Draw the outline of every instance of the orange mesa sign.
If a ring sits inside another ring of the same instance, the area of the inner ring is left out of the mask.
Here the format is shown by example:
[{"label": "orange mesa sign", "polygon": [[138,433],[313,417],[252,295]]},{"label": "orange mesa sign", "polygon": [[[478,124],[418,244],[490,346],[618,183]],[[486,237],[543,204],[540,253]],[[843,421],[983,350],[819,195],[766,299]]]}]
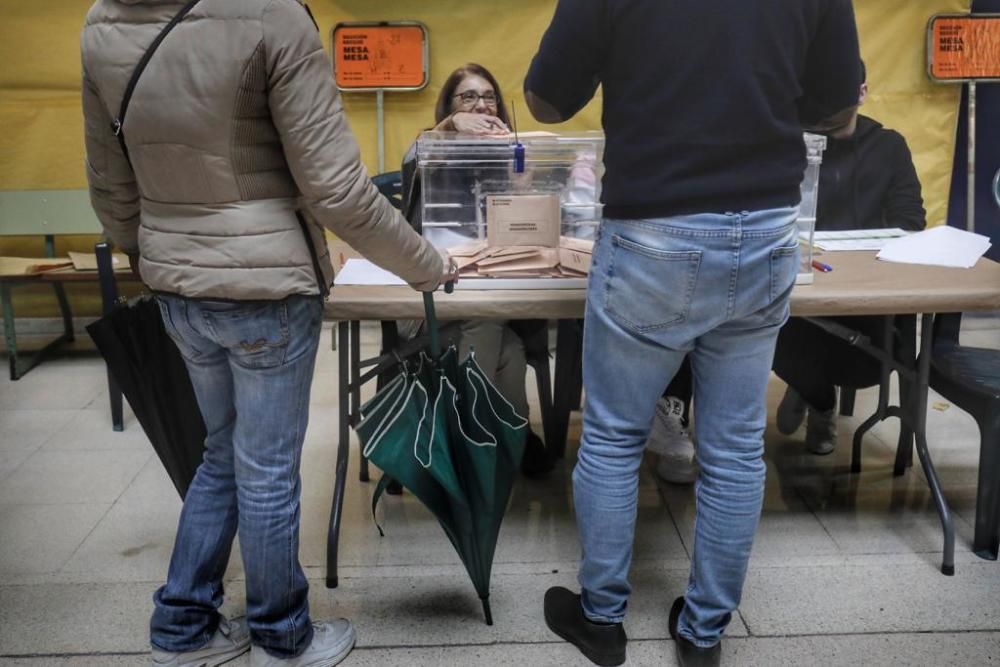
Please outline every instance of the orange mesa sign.
[{"label": "orange mesa sign", "polygon": [[426,26],[417,22],[380,22],[376,23],[339,23],[334,27],[332,35],[336,85],[342,90],[372,90],[383,89],[414,90],[423,88],[427,83],[428,44]]},{"label": "orange mesa sign", "polygon": [[928,26],[928,69],[932,80],[944,82],[984,81],[1000,80],[1000,14],[972,14],[954,15],[945,14],[932,17]]}]

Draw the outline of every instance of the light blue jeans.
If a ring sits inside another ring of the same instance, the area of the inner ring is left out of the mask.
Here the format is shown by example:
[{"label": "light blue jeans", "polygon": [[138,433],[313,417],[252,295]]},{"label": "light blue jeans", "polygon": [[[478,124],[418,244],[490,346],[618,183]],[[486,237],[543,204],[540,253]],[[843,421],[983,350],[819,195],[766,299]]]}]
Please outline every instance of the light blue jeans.
[{"label": "light blue jeans", "polygon": [[651,220],[604,220],[595,247],[588,288],[583,350],[585,399],[582,441],[573,475],[575,506],[582,550],[579,578],[585,615],[595,621],[620,622],[624,617],[631,589],[628,580],[637,510],[638,472],[657,401],[686,356],[690,354],[694,381],[695,425],[700,476],[696,484],[697,513],[690,579],[679,624],[680,635],[702,647],[716,644],[739,603],[764,491],[763,433],[766,421],[766,390],[778,331],[789,315],[788,300],[798,268],[799,256],[795,207],[750,213],[697,215]]},{"label": "light blue jeans", "polygon": [[276,656],[293,657],[306,649],[313,638],[307,599],[308,584],[298,560],[300,513],[300,459],[308,418],[310,389],[323,314],[320,297],[294,296],[271,302],[221,302],[157,296],[166,329],[184,356],[207,430],[204,459],[191,483],[183,506],[166,584],[154,594],[155,609],[151,621],[151,644],[166,651],[187,651],[199,648],[211,638],[220,622],[217,610],[223,601],[223,578],[237,529],[246,578],[247,618],[253,642]]}]

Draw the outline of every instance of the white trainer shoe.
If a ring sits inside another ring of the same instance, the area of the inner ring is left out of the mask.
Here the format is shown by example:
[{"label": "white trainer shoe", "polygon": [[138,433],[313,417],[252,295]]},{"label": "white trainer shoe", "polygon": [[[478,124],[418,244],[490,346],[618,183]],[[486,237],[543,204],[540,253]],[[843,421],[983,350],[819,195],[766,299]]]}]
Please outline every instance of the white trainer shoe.
[{"label": "white trainer shoe", "polygon": [[229,620],[222,618],[217,630],[207,644],[196,650],[181,652],[171,652],[152,647],[151,663],[153,667],[214,667],[230,661],[250,650],[250,638],[245,616],[241,616]]},{"label": "white trainer shoe", "polygon": [[665,481],[676,484],[691,484],[698,478],[698,468],[695,459],[694,445],[687,430],[683,425],[682,419],[684,407],[683,401],[669,395],[658,401],[647,444],[648,450],[660,456],[656,468],[657,475]]},{"label": "white trainer shoe", "polygon": [[327,622],[313,622],[314,632],[312,642],[302,654],[290,659],[282,659],[269,654],[259,646],[253,646],[250,656],[250,667],[332,667],[342,661],[354,647],[356,636],[353,625],[347,619],[337,619]]}]

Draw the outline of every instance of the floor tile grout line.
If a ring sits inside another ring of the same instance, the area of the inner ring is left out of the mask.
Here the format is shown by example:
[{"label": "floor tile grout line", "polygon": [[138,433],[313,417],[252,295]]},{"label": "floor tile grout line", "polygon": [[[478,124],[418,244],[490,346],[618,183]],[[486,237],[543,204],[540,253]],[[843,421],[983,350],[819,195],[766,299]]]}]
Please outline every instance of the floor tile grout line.
[{"label": "floor tile grout line", "polygon": [[679,542],[684,550],[685,556],[690,564],[691,559],[691,549],[688,545],[680,529],[669,500],[664,492],[664,483],[659,480],[655,480],[656,489],[663,503],[669,517],[674,530]]},{"label": "floor tile grout line", "polygon": [[830,531],[829,528],[816,511],[814,506],[810,503],[800,487],[796,485],[792,487],[796,494],[824,532],[841,554],[848,554],[840,543]]},{"label": "floor tile grout line", "polygon": [[96,521],[91,529],[76,546],[72,552],[59,566],[55,571],[56,574],[63,574],[66,566],[71,562],[85,542],[91,537],[104,520],[118,504],[121,498],[136,481],[154,454],[150,452],[145,461],[138,467],[137,471],[114,500],[110,504],[106,512]]},{"label": "floor tile grout line", "polygon": [[[891,568],[895,570],[902,568],[937,570],[935,561],[914,560],[903,563],[889,561],[900,556],[940,556],[940,550],[929,550],[920,552],[863,554],[859,556],[830,556],[837,567],[858,568]],[[85,573],[63,571],[26,575],[41,578],[30,583],[0,581],[0,588],[23,588],[37,586],[73,586],[158,584],[163,582],[158,579],[113,580],[105,579],[84,579]],[[425,574],[413,574],[404,572],[388,575],[383,572],[366,575],[345,574],[340,577],[345,581],[362,582],[379,579],[441,578],[464,572],[462,565],[440,565],[441,571]],[[749,571],[756,573],[768,573],[778,569],[803,570],[831,567],[831,562],[791,563],[784,559],[781,564],[751,563]],[[536,570],[528,572],[495,572],[494,577],[539,577],[555,575],[544,562],[526,564],[539,566]],[[964,557],[957,562],[964,567],[995,567],[993,562],[971,556],[971,552],[965,552]],[[688,562],[678,562],[663,567],[645,568],[641,571],[652,571],[683,574],[689,570]],[[378,567],[355,565],[349,567],[361,570],[425,567],[418,565],[387,565]],[[310,584],[320,587],[325,578],[320,574],[308,577]],[[565,571],[561,566],[559,574],[564,574],[574,567],[574,563],[559,561],[552,564],[558,566],[566,563]],[[238,583],[246,581],[241,574],[225,578],[226,583]],[[322,569],[322,565],[306,565],[307,572]],[[44,577],[54,577],[57,579],[45,581]],[[873,557],[877,558],[877,562],[866,561]]]},{"label": "floor tile grout line", "polygon": [[[919,635],[923,636],[946,635],[975,635],[990,636],[1000,634],[1000,627],[993,629],[965,630],[893,630],[880,632],[816,633],[732,636],[724,636],[725,641],[753,641],[783,639],[824,639],[837,638],[846,639],[855,637]],[[423,644],[356,645],[352,651],[357,652],[431,650],[439,649],[456,650],[474,648],[515,646],[532,647],[554,647],[567,646],[566,642],[555,640],[541,640],[537,641],[506,641]],[[23,654],[13,653],[0,653],[0,659],[34,659],[90,657],[127,657],[148,655],[148,651],[99,652],[59,652]],[[630,639],[628,644],[661,643],[674,641],[668,636],[662,637],[646,637]]]},{"label": "floor tile grout line", "polygon": [[84,408],[72,409],[72,414],[67,417],[66,420],[53,430],[49,436],[43,441],[39,447],[40,452],[47,444],[55,439],[57,435],[61,434],[63,430],[67,427],[72,420],[77,417]]}]

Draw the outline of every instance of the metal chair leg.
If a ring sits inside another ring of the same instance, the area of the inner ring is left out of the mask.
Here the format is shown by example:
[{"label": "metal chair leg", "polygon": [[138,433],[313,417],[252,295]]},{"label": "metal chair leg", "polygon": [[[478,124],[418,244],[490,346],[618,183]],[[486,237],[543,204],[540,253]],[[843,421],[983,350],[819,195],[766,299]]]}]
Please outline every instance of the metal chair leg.
[{"label": "metal chair leg", "polygon": [[[359,418],[360,408],[360,347],[361,343],[360,332],[360,321],[351,321],[350,326],[350,368],[351,372],[350,377],[352,388],[350,392],[350,420]],[[360,470],[359,478],[362,483],[370,480],[369,474],[368,461],[361,453],[363,448],[359,441]]]},{"label": "metal chair leg", "polygon": [[349,322],[338,322],[339,394],[339,412],[337,461],[335,467],[335,483],[327,539],[326,582],[327,588],[336,588],[338,584],[338,558],[339,538],[349,457],[349,439],[350,435],[349,424],[349,361],[348,357],[349,345]]},{"label": "metal chair leg", "polygon": [[10,380],[14,381],[18,380],[20,376],[18,364],[14,310],[13,305],[10,286],[5,283],[0,283],[0,302],[2,306],[4,325],[5,344],[9,362],[9,372]]},{"label": "metal chair leg", "polygon": [[978,557],[990,560],[997,560],[1000,547],[1000,415],[995,415],[990,424],[984,421],[979,424],[981,439],[981,443],[973,551]]},{"label": "metal chair leg", "polygon": [[882,333],[882,350],[887,358],[881,360],[878,407],[875,413],[861,424],[853,435],[851,467],[852,473],[861,473],[861,448],[863,437],[874,425],[886,419],[889,413],[889,406],[890,380],[892,369],[888,360],[893,358],[893,333],[894,321],[893,316],[885,316],[885,322]]},{"label": "metal chair leg", "polygon": [[544,436],[547,449],[554,447],[555,439],[553,432],[553,425],[554,415],[550,372],[547,360],[541,360],[533,366],[536,376],[536,381]]},{"label": "metal chair leg", "polygon": [[575,403],[579,403],[579,391],[577,382],[574,378],[578,376],[582,350],[582,343],[578,323],[574,320],[560,320],[558,324],[553,401],[552,453],[561,459],[565,454],[569,415]]},{"label": "metal chair leg", "polygon": [[931,491],[940,519],[944,535],[943,555],[941,569],[942,573],[948,576],[954,575],[954,526],[952,517],[931,459],[926,438],[927,405],[929,389],[930,359],[932,351],[932,331],[933,315],[924,315],[921,319],[921,338],[920,351],[917,360],[917,378],[916,387],[908,404],[916,441],[916,450]]}]

